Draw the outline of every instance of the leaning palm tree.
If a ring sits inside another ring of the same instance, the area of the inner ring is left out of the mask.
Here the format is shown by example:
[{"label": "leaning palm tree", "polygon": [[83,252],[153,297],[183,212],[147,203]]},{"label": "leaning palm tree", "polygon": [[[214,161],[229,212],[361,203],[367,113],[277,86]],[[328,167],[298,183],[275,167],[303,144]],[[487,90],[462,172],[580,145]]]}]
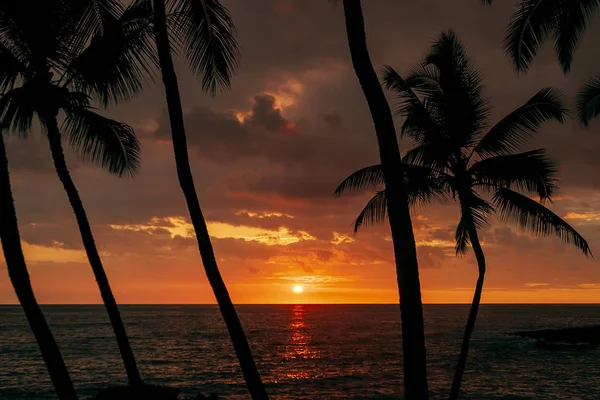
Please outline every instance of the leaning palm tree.
[{"label": "leaning palm tree", "polygon": [[[0,132],[0,238],[10,279],[39,347],[53,384],[60,400],[76,400],[77,398],[70,376],[59,349],[35,297],[31,284],[21,244],[17,221],[17,217],[11,190],[7,156],[4,141],[3,132]],[[5,71],[0,63],[0,83],[5,79]]]},{"label": "leaning palm tree", "polygon": [[[505,49],[512,60],[517,71],[525,73],[542,46],[548,39],[553,41],[556,55],[564,73],[568,73],[572,66],[573,58],[591,18],[600,8],[600,0],[570,0],[566,1],[548,0],[522,0],[518,10],[514,13],[510,21],[504,42]],[[589,123],[590,119],[600,114],[600,75],[589,81],[582,89],[578,96],[577,106],[580,122],[586,127]]]},{"label": "leaning palm tree", "polygon": [[253,399],[267,399],[268,396],[257,368],[241,323],[219,270],[207,227],[196,191],[189,160],[182,105],[173,60],[172,47],[186,58],[193,72],[201,78],[203,91],[214,95],[218,88],[228,88],[232,74],[237,65],[239,51],[233,22],[227,9],[217,0],[172,0],[166,5],[166,0],[137,0],[138,4],[146,9],[152,17],[154,35],[165,91],[171,129],[174,154],[179,182],[186,201],[206,274],[227,327],[249,391]]},{"label": "leaning palm tree", "polygon": [[[545,87],[490,129],[486,129],[489,107],[483,97],[483,89],[479,72],[474,68],[454,33],[450,31],[441,34],[422,63],[405,80],[390,67],[386,67],[384,80],[386,86],[402,99],[397,111],[404,119],[401,132],[403,136],[413,141],[415,146],[404,156],[404,172],[397,173],[406,180],[407,195],[411,203],[453,199],[459,202],[461,217],[456,230],[456,254],[464,254],[471,245],[476,258],[479,275],[464,335],[451,393],[451,399],[457,399],[479,307],[486,269],[486,262],[478,231],[489,225],[492,214],[497,214],[502,221],[515,223],[523,231],[540,236],[555,235],[591,256],[589,245],[570,225],[543,205],[556,193],[556,168],[542,149],[520,152],[522,145],[536,133],[542,123],[553,120],[564,122],[565,110],[559,91]],[[382,166],[376,165],[356,171],[337,188],[336,194],[376,187],[384,183]],[[355,231],[365,224],[384,222],[386,210],[392,203],[386,190],[381,190],[371,199],[355,221]],[[530,194],[538,196],[540,202],[530,199]],[[491,194],[491,199],[485,200],[485,194]]]},{"label": "leaning palm tree", "polygon": [[[142,382],[120,313],[106,275],[81,198],[68,170],[63,148],[63,134],[72,147],[86,160],[99,165],[118,175],[133,174],[138,170],[140,150],[138,142],[130,126],[99,115],[91,105],[91,95],[107,104],[111,101],[125,99],[140,88],[144,64],[137,62],[150,53],[147,46],[150,33],[142,8],[130,8],[124,11],[117,2],[110,0],[46,0],[35,4],[36,12],[31,13],[31,3],[20,0],[5,0],[0,7],[0,58],[7,71],[1,80],[0,116],[7,127],[26,136],[36,116],[46,134],[56,171],[75,214],[84,247],[98,285],[115,334],[130,384],[141,386]],[[64,120],[59,128],[59,118]]]},{"label": "leaning palm tree", "polygon": [[423,312],[415,241],[404,181],[400,173],[403,169],[392,113],[373,67],[368,50],[362,8],[360,0],[344,0],[343,3],[349,48],[354,69],[370,109],[378,142],[383,181],[390,199],[390,205],[387,210],[394,250],[401,311],[405,398],[423,400],[429,397],[428,391]]}]

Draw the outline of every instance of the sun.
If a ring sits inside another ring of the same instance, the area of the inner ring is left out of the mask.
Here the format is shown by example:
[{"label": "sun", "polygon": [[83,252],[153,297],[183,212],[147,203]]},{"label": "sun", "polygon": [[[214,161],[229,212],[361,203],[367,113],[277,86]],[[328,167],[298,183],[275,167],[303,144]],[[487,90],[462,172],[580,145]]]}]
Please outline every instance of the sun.
[{"label": "sun", "polygon": [[294,293],[299,294],[303,292],[303,287],[298,285],[293,288]]}]

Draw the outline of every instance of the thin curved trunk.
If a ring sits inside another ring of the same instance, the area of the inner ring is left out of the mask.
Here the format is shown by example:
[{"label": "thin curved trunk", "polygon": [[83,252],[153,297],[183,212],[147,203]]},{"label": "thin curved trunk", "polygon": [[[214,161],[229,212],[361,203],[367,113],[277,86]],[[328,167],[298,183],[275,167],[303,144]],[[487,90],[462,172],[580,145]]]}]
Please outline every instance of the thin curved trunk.
[{"label": "thin curved trunk", "polygon": [[70,376],[59,349],[35,297],[31,284],[21,245],[21,241],[18,229],[17,217],[11,190],[10,178],[3,135],[0,131],[0,237],[10,279],[39,347],[53,384],[60,400],[76,400],[77,398]]},{"label": "thin curved trunk", "polygon": [[404,390],[406,399],[426,400],[429,396],[428,389],[423,313],[416,247],[408,203],[404,187],[401,158],[392,114],[369,56],[361,4],[360,0],[343,0],[348,40],[352,60],[355,71],[369,106],[376,132],[388,201],[388,217],[392,234],[399,290],[402,326],[404,374]]},{"label": "thin curved trunk", "polygon": [[476,228],[471,220],[468,227],[469,238],[477,261],[479,274],[472,302],[465,329],[458,362],[456,367],[449,399],[454,400],[458,399],[461,385],[466,365],[469,350],[470,342],[475,325],[478,313],[483,288],[486,269],[485,257],[479,240]]},{"label": "thin curved trunk", "polygon": [[56,117],[49,117],[44,119],[47,131],[50,148],[56,171],[65,190],[76,218],[84,247],[98,285],[102,299],[109,317],[124,364],[130,385],[142,385],[142,381],[128,337],[122,319],[99,254],[95,242],[91,228],[83,204],[76,187],[70,175],[66,162],[61,141],[61,135],[57,123]]},{"label": "thin curved trunk", "polygon": [[176,75],[173,63],[166,22],[166,16],[164,0],[154,0],[154,31],[168,108],[177,173],[180,185],[185,197],[192,224],[194,228],[200,253],[206,274],[215,296],[229,333],[249,391],[253,400],[266,400],[268,396],[257,368],[242,326],[219,270],[210,239],[207,227],[196,192],[188,155],[186,134],[184,124],[183,113]]}]

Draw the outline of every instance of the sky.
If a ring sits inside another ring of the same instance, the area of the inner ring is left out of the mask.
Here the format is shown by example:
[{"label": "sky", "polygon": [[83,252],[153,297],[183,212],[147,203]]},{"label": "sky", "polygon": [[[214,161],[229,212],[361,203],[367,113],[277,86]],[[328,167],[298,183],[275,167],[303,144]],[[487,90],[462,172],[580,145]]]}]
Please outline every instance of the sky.
[{"label": "sky", "polygon": [[[367,228],[353,236],[352,222],[372,193],[336,198],[331,195],[338,184],[353,171],[378,162],[378,151],[370,115],[350,62],[341,7],[322,0],[223,0],[235,20],[242,49],[241,64],[230,89],[214,98],[203,95],[198,81],[181,61],[176,64],[181,89],[194,178],[221,271],[234,303],[398,303],[398,294],[389,226]],[[136,178],[118,178],[88,165],[69,151],[67,160],[85,206],[117,301],[121,303],[215,303],[206,278],[176,176],[163,88],[158,78],[135,101],[107,110],[105,114],[133,126],[142,144],[142,169]],[[593,22],[577,52],[572,72],[564,77],[548,44],[525,77],[515,73],[500,44],[516,1],[497,2],[491,9],[474,0],[363,0],[369,49],[377,71],[387,64],[404,74],[423,57],[437,34],[452,27],[483,75],[487,98],[492,106],[491,125],[547,85],[562,89],[572,105],[576,89],[597,72],[600,58],[592,39],[600,34],[599,21]],[[47,145],[38,127],[28,139],[10,138],[7,143],[13,189],[25,254],[36,295],[40,303],[100,303],[101,299],[84,252],[76,223],[66,196],[54,172]],[[600,263],[554,238],[534,238],[496,220],[481,236],[488,264],[483,303],[595,303],[600,301]],[[544,147],[560,167],[560,193],[551,208],[585,235],[594,253],[600,255],[600,156],[600,120],[584,130],[575,123],[547,123],[525,150]],[[455,257],[453,237],[459,215],[455,202],[413,209],[413,222],[417,243],[424,303],[470,303],[478,272],[471,253],[459,258]],[[0,263],[0,303],[17,303],[2,259]],[[300,295],[292,291],[298,284],[305,290]],[[401,142],[401,151],[406,151],[408,143]]]}]

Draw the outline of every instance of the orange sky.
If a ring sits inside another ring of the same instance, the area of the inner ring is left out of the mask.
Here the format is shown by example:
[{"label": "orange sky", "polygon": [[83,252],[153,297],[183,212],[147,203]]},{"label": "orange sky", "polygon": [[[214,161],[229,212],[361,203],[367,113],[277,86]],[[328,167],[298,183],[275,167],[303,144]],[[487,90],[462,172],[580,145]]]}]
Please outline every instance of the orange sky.
[{"label": "orange sky", "polygon": [[[271,0],[251,3],[241,0],[227,0],[237,24],[243,49],[242,65],[230,91],[212,100],[202,95],[196,80],[179,65],[192,164],[219,264],[235,303],[396,303],[398,298],[391,244],[387,227],[369,228],[354,236],[350,225],[369,195],[336,199],[330,195],[340,181],[354,170],[377,162],[377,148],[367,107],[350,65],[341,10],[320,0]],[[117,300],[122,303],[214,303],[214,297],[206,281],[175,174],[162,88],[155,84],[134,102],[109,111],[108,115],[133,125],[143,145],[143,168],[138,178],[121,180],[83,164],[71,153],[67,158],[86,207]],[[600,63],[591,38],[599,34],[597,26],[587,33],[572,73],[565,78],[548,50],[535,64],[527,77],[515,76],[501,49],[502,32],[513,8],[504,4],[485,9],[472,0],[436,1],[436,8],[394,0],[382,8],[365,3],[369,40],[375,65],[389,64],[403,72],[422,57],[433,37],[443,28],[454,27],[482,72],[493,110],[492,124],[544,86],[555,85],[571,96]],[[11,171],[24,248],[37,297],[41,303],[98,303],[100,298],[65,195],[54,173],[44,141],[36,134],[26,141],[13,139],[8,142]],[[538,239],[519,234],[514,227],[496,223],[481,234],[489,266],[483,301],[490,303],[597,303],[600,299],[600,264],[552,238]],[[561,194],[552,207],[583,233],[596,253],[600,230],[599,124],[585,131],[573,124],[545,126],[531,148],[545,147],[561,167]],[[469,303],[477,276],[472,254],[456,259],[453,250],[453,236],[458,216],[455,203],[415,209],[413,221],[417,239],[424,303]],[[0,304],[17,301],[1,260],[0,265]],[[304,288],[302,295],[292,292],[296,284]]]}]

